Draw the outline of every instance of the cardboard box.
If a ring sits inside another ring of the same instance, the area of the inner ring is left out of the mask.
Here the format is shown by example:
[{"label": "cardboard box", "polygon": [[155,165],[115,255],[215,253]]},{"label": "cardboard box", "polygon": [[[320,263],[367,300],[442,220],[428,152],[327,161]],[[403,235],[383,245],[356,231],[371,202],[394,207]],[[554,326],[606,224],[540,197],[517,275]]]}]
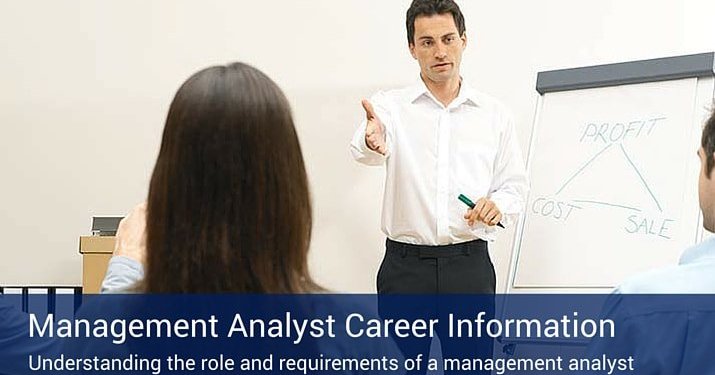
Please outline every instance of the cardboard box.
[{"label": "cardboard box", "polygon": [[115,245],[115,236],[81,236],[79,250],[82,255],[82,279],[83,293],[88,294],[94,294],[99,293],[102,281],[106,273],[109,261],[112,255]]}]

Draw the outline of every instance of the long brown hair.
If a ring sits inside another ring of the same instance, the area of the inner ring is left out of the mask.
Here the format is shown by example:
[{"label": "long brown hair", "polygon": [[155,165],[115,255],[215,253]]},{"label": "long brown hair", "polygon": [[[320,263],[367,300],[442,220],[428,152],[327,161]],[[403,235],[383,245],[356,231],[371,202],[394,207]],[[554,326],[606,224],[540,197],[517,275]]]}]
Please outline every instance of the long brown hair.
[{"label": "long brown hair", "polygon": [[277,85],[261,71],[244,63],[235,63],[225,66],[213,66],[195,73],[178,90],[169,109],[160,150],[150,183],[147,210],[147,271],[142,289],[147,292],[174,293],[247,292],[256,293],[283,293],[308,292],[317,289],[308,272],[307,257],[312,225],[311,203],[304,161],[287,99]]}]

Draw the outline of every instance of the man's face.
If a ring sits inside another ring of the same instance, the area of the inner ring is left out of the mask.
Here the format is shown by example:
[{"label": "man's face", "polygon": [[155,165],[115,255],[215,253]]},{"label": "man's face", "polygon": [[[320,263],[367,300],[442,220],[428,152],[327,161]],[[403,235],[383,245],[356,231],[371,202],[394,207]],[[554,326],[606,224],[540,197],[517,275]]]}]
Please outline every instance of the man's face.
[{"label": "man's face", "polygon": [[715,174],[707,175],[707,164],[705,150],[700,147],[698,154],[700,158],[701,164],[699,180],[699,201],[701,210],[703,217],[703,225],[705,229],[711,232],[715,232],[715,179]]},{"label": "man's face", "polygon": [[450,13],[427,16],[420,16],[416,18],[414,24],[415,28],[414,41],[409,46],[411,54],[419,63],[423,79],[438,83],[446,82],[452,79],[459,79],[459,70],[462,54],[467,42],[466,35],[460,36],[454,21],[453,17]]}]

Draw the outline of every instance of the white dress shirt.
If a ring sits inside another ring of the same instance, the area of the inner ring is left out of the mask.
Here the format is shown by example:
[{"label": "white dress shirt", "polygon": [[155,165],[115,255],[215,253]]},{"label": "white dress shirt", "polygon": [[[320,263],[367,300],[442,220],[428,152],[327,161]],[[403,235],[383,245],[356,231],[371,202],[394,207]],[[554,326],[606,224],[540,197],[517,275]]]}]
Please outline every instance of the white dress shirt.
[{"label": "white dress shirt", "polygon": [[462,193],[475,202],[481,197],[489,197],[503,214],[502,225],[510,225],[522,210],[528,186],[523,160],[516,138],[513,119],[505,107],[493,98],[477,91],[463,81],[458,96],[446,107],[434,98],[421,79],[414,85],[406,88],[376,93],[370,100],[378,117],[386,127],[387,154],[383,155],[369,149],[365,142],[366,119],[358,128],[351,143],[351,151],[356,161],[369,165],[386,165],[387,171],[382,213],[382,231],[392,240],[405,243],[428,245],[444,245],[479,239],[494,240],[497,228],[478,223],[470,228],[463,216],[469,208],[457,198]]}]

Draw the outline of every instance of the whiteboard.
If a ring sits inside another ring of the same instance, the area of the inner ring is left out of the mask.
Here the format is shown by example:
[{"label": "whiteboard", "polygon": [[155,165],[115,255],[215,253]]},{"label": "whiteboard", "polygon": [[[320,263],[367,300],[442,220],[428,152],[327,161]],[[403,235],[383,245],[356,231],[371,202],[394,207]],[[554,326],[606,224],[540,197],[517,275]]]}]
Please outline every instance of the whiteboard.
[{"label": "whiteboard", "polygon": [[697,188],[699,165],[697,153],[706,106],[713,98],[713,78],[689,78],[585,88],[545,93],[540,98],[534,123],[528,160],[531,189],[514,243],[509,290],[580,290],[613,288],[630,275],[660,266],[676,264],[681,252],[698,241],[701,235]]}]

